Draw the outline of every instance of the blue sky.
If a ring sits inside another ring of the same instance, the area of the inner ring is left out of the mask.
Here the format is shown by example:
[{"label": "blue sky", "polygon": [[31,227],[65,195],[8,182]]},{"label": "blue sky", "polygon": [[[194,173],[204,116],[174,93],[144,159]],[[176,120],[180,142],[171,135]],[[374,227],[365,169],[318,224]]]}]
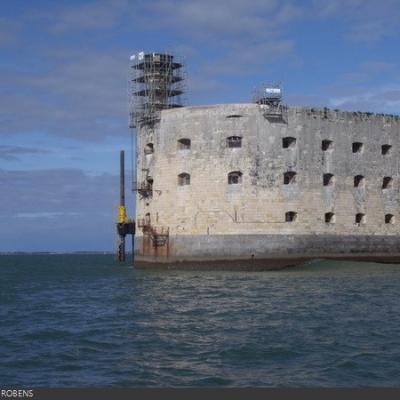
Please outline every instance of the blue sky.
[{"label": "blue sky", "polygon": [[127,0],[97,1],[44,1],[1,0],[0,8],[0,251],[36,251],[113,250],[115,246],[114,228],[115,210],[118,200],[118,151],[126,149],[129,168],[131,136],[128,127],[128,56],[137,51],[167,51],[179,54],[186,61],[187,77],[186,105],[240,102],[249,102],[255,87],[264,82],[282,82],[285,103],[292,104],[400,114],[400,0],[307,0],[303,1],[273,0],[131,1]]}]

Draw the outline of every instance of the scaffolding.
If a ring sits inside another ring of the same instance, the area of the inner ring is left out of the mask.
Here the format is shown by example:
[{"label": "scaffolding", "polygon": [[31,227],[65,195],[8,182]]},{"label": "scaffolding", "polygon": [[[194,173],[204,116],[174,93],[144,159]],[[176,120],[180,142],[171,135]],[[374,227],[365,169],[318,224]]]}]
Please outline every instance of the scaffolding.
[{"label": "scaffolding", "polygon": [[253,102],[261,106],[262,106],[263,114],[265,118],[272,122],[287,122],[287,107],[282,104],[282,89],[280,85],[274,84],[266,84],[262,85],[254,91],[253,98]]},{"label": "scaffolding", "polygon": [[169,228],[163,227],[158,227],[151,225],[150,221],[146,219],[138,219],[137,226],[142,229],[144,235],[148,235],[152,241],[153,247],[162,247],[168,245],[169,237]]},{"label": "scaffolding", "polygon": [[160,118],[161,110],[182,107],[182,96],[184,93],[184,72],[183,63],[178,61],[176,56],[164,53],[148,53],[140,52],[130,57],[131,84],[130,101],[130,128],[140,127],[144,125],[154,125]]}]

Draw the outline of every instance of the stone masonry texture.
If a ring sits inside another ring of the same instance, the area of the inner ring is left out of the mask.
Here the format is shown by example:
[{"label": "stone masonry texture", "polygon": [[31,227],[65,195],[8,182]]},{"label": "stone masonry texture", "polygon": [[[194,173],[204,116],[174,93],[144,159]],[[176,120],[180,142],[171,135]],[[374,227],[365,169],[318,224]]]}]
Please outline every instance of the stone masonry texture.
[{"label": "stone masonry texture", "polygon": [[[271,255],[287,254],[387,252],[400,252],[399,177],[398,153],[399,149],[400,117],[318,109],[289,107],[284,121],[271,121],[264,116],[265,106],[254,104],[229,104],[189,107],[162,111],[160,121],[154,126],[138,127],[137,154],[137,184],[153,179],[153,196],[143,197],[138,191],[136,203],[136,220],[148,218],[152,226],[169,228],[168,252],[155,253],[183,260],[201,257],[212,259],[235,257],[252,257],[267,258]],[[136,253],[143,256],[155,254],[153,250],[144,250],[142,230],[137,228]],[[228,184],[229,172],[241,172],[240,184]],[[229,147],[227,138],[233,136],[241,137],[241,147]],[[183,173],[190,174],[190,184],[180,186],[178,175]],[[190,139],[190,149],[181,149],[179,139]],[[284,175],[288,172],[295,173],[292,181],[284,185]],[[358,187],[353,186],[357,175],[364,177]],[[295,221],[287,221],[288,212],[295,213]],[[284,138],[293,138],[287,148],[283,145]],[[387,187],[383,187],[384,177],[392,179]],[[145,146],[151,144],[153,152],[145,152]],[[355,153],[353,143],[361,143]],[[382,155],[382,146],[389,150]]]}]

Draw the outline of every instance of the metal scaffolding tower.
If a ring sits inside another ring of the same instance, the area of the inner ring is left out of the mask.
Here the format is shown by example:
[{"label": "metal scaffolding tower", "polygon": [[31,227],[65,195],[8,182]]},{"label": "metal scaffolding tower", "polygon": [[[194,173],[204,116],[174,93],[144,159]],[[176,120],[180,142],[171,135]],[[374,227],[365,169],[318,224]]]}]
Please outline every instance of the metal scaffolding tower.
[{"label": "metal scaffolding tower", "polygon": [[176,59],[176,56],[164,53],[148,53],[140,52],[130,57],[131,65],[131,84],[130,107],[130,128],[139,127],[145,125],[152,125],[159,120],[161,110],[173,108],[182,107],[181,96],[184,92],[184,73],[183,64]]},{"label": "metal scaffolding tower", "polygon": [[267,84],[261,86],[255,90],[253,97],[253,102],[262,106],[264,117],[270,121],[281,122],[287,122],[287,107],[282,104],[282,89],[280,85],[272,84]]}]

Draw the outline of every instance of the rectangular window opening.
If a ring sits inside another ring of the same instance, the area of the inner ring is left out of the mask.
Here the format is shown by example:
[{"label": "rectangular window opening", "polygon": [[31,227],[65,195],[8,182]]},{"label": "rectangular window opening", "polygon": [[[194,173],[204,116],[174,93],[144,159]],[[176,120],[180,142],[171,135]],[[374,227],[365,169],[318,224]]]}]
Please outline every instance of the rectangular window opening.
[{"label": "rectangular window opening", "polygon": [[336,218],[334,213],[332,212],[327,212],[329,213],[325,213],[325,223],[330,224],[332,224],[336,222]]},{"label": "rectangular window opening", "polygon": [[232,185],[241,184],[242,182],[242,173],[239,171],[233,171],[228,174],[228,184]]},{"label": "rectangular window opening", "polygon": [[332,149],[333,147],[333,141],[331,140],[329,140],[325,139],[327,140],[322,140],[321,147],[322,151],[327,151]]},{"label": "rectangular window opening", "polygon": [[286,212],[285,217],[285,221],[288,222],[292,222],[296,221],[297,217],[297,213],[293,211],[288,211],[290,212]]},{"label": "rectangular window opening", "polygon": [[365,224],[366,222],[366,217],[364,213],[358,213],[357,215],[356,213],[355,219],[355,223],[359,225]]},{"label": "rectangular window opening", "polygon": [[190,174],[186,173],[182,173],[178,175],[178,184],[179,186],[183,186],[190,185]]},{"label": "rectangular window opening", "polygon": [[333,186],[335,181],[335,178],[333,174],[328,174],[330,173],[323,175],[323,186]]},{"label": "rectangular window opening", "polygon": [[381,151],[382,155],[389,155],[391,151],[392,146],[388,144],[385,144],[381,146]]},{"label": "rectangular window opening", "polygon": [[238,148],[242,147],[242,137],[238,136],[232,136],[227,138],[227,144],[228,148]]},{"label": "rectangular window opening", "polygon": [[191,148],[191,140],[187,138],[183,138],[178,140],[178,149],[181,150],[187,150]]},{"label": "rectangular window opening", "polygon": [[393,187],[393,179],[394,178],[386,176],[388,177],[384,177],[383,180],[382,185],[382,189],[389,189]]},{"label": "rectangular window opening", "polygon": [[363,148],[364,146],[362,142],[353,142],[352,145],[352,152],[355,153],[361,153],[363,152]]},{"label": "rectangular window opening", "polygon": [[385,217],[385,224],[394,224],[395,222],[395,218],[393,214],[386,214]]},{"label": "rectangular window opening", "polygon": [[361,188],[365,186],[365,180],[364,176],[360,175],[358,175],[354,177],[354,187],[359,188]]},{"label": "rectangular window opening", "polygon": [[296,183],[296,172],[292,171],[289,171],[284,173],[284,185],[287,185]]},{"label": "rectangular window opening", "polygon": [[291,148],[295,147],[296,143],[296,138],[292,137],[286,137],[282,139],[282,147],[285,148]]}]

